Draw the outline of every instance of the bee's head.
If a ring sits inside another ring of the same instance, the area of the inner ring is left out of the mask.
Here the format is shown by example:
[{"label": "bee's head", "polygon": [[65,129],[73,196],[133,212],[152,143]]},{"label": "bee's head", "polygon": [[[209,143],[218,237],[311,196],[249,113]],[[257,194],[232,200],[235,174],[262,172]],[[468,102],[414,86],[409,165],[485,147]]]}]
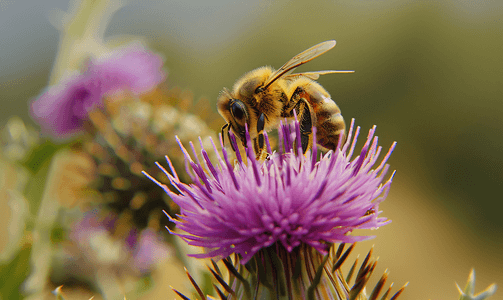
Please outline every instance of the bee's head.
[{"label": "bee's head", "polygon": [[228,128],[232,130],[234,134],[239,137],[244,145],[246,142],[245,130],[247,125],[252,139],[260,132],[264,130],[265,122],[265,112],[262,108],[266,109],[270,106],[274,105],[274,101],[265,101],[264,95],[263,84],[273,70],[269,67],[262,67],[251,71],[242,76],[234,85],[232,92],[224,88],[220,94],[217,103],[217,107],[219,112],[226,121],[226,125],[222,129]]},{"label": "bee's head", "polygon": [[224,90],[221,94],[218,100],[217,105],[218,110],[227,123],[223,129],[229,126],[233,133],[239,137],[244,144],[246,140],[245,132],[246,124],[250,125],[250,118],[249,111],[247,107],[244,102],[238,99],[232,97],[228,91]]},{"label": "bee's head", "polygon": [[229,122],[233,132],[235,134],[239,137],[244,144],[246,140],[245,133],[247,123],[249,127],[250,119],[248,109],[242,101],[238,99],[230,99],[228,103],[228,110],[230,113],[231,118],[230,118]]}]

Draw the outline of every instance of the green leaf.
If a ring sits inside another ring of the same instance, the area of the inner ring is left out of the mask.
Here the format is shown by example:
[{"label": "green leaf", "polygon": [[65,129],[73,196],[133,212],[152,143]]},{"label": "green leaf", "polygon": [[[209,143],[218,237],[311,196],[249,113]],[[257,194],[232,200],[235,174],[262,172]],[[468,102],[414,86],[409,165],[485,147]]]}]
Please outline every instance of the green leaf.
[{"label": "green leaf", "polygon": [[28,275],[30,271],[30,258],[31,248],[26,248],[19,251],[19,252],[12,261],[7,264],[0,266],[0,298],[4,299],[15,300],[24,298],[21,292],[21,286]]},{"label": "green leaf", "polygon": [[22,164],[30,171],[35,174],[39,171],[46,161],[49,161],[58,149],[65,147],[67,145],[56,145],[49,141],[47,141],[37,146],[32,152],[31,152],[27,158]]}]

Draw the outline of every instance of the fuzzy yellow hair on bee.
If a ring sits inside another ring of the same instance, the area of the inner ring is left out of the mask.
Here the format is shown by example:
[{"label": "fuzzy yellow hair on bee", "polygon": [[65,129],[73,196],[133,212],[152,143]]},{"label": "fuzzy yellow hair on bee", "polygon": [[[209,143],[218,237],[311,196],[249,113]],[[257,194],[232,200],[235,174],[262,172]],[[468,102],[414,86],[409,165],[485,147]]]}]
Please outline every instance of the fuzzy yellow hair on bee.
[{"label": "fuzzy yellow hair on bee", "polygon": [[279,120],[293,118],[296,113],[300,124],[302,148],[304,152],[312,146],[312,127],[317,127],[317,143],[326,148],[335,150],[340,139],[345,139],[345,124],[339,108],[325,89],[315,81],[321,75],[333,73],[351,73],[355,71],[340,71],[332,70],[298,73],[292,73],[295,68],[321,55],[334,47],[336,43],[333,39],[316,45],[295,56],[277,70],[269,66],[261,67],[246,73],[235,83],[231,91],[224,88],[220,94],[217,103],[218,110],[227,123],[222,128],[222,132],[232,130],[241,140],[245,145],[245,124],[247,125],[258,158],[264,158],[266,154],[263,132],[276,127]]}]

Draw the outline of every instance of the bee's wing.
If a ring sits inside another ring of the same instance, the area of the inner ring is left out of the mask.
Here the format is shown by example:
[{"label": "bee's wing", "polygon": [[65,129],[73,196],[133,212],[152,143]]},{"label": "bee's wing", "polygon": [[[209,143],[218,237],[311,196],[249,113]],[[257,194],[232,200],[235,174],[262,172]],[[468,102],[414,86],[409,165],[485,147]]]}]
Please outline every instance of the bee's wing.
[{"label": "bee's wing", "polygon": [[342,71],[338,70],[322,70],[324,71],[319,71],[307,72],[290,74],[284,75],[283,78],[289,80],[293,80],[303,76],[313,80],[317,80],[320,76],[321,75],[323,75],[335,73],[354,73],[354,70],[346,70]]},{"label": "bee's wing", "polygon": [[274,81],[282,76],[286,73],[303,64],[317,57],[331,49],[336,45],[336,40],[330,40],[318,44],[302,52],[295,56],[286,63],[279,69],[272,74],[264,84],[264,89],[268,87]]}]

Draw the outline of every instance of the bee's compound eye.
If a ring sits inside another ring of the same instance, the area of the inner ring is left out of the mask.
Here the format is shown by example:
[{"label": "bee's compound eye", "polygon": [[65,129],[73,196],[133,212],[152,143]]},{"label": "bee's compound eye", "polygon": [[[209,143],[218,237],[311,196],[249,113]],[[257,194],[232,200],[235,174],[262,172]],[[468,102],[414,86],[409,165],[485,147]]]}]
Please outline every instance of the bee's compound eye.
[{"label": "bee's compound eye", "polygon": [[245,108],[243,103],[239,100],[234,100],[231,104],[231,105],[230,109],[232,114],[235,119],[240,121],[244,119],[245,117]]}]

